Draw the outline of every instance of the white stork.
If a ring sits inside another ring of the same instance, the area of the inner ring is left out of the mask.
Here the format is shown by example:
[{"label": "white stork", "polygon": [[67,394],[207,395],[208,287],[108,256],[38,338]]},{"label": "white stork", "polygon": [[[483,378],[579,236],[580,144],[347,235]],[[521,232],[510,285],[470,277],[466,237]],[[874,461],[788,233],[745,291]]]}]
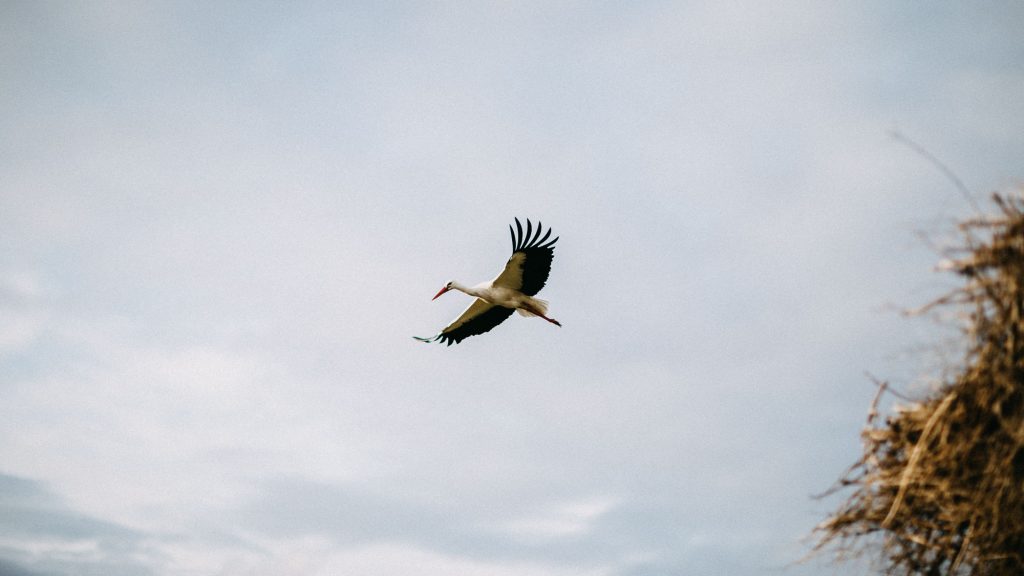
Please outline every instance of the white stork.
[{"label": "white stork", "polygon": [[548,302],[534,297],[544,286],[548,278],[553,257],[554,245],[558,238],[548,241],[551,229],[541,238],[542,226],[539,221],[535,233],[528,218],[525,233],[520,222],[516,217],[516,230],[509,226],[513,245],[513,253],[507,262],[504,269],[494,280],[469,287],[451,280],[435,295],[433,300],[452,289],[477,297],[472,304],[456,319],[435,336],[426,338],[413,337],[424,342],[442,341],[448,345],[460,342],[467,337],[487,332],[508,318],[517,309],[522,316],[538,316],[555,325],[562,326],[559,322],[547,316]]}]

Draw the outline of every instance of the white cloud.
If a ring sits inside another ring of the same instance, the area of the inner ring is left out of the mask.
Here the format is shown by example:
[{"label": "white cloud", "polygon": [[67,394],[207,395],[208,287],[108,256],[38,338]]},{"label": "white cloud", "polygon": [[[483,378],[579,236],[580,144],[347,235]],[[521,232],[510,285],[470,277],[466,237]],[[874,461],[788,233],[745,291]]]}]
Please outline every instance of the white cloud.
[{"label": "white cloud", "polygon": [[541,540],[576,537],[581,536],[593,529],[596,520],[615,506],[615,500],[606,498],[568,502],[555,505],[540,513],[519,518],[504,523],[504,527],[517,539],[530,540]]},{"label": "white cloud", "polygon": [[27,312],[0,306],[0,354],[17,351],[26,347],[36,340],[43,330],[46,323],[46,314],[42,312]]},{"label": "white cloud", "polygon": [[341,551],[332,548],[329,542],[314,538],[293,541],[279,541],[266,543],[273,551],[274,560],[270,563],[253,566],[254,574],[279,575],[358,573],[368,576],[401,576],[413,571],[424,576],[566,576],[568,575],[597,576],[611,574],[612,570],[605,568],[554,567],[531,562],[492,562],[467,559],[458,555],[443,554],[414,547],[383,544]]},{"label": "white cloud", "polygon": [[28,271],[21,270],[19,271],[12,271],[0,278],[0,294],[8,294],[16,298],[26,300],[37,300],[47,295],[49,291],[38,275]]},{"label": "white cloud", "polygon": [[17,270],[5,271],[0,267],[0,355],[23,350],[37,340],[46,328],[51,313],[47,306],[47,299],[51,296],[52,289],[36,274],[26,270]]}]

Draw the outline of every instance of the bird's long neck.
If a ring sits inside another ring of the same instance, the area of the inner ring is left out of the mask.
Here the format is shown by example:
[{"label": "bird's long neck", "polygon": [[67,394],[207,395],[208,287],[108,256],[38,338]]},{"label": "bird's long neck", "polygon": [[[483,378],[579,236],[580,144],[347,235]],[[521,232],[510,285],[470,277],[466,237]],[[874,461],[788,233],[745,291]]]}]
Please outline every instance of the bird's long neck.
[{"label": "bird's long neck", "polygon": [[476,289],[472,287],[468,287],[461,284],[457,282],[453,281],[451,284],[451,288],[472,296],[479,297],[480,295]]}]

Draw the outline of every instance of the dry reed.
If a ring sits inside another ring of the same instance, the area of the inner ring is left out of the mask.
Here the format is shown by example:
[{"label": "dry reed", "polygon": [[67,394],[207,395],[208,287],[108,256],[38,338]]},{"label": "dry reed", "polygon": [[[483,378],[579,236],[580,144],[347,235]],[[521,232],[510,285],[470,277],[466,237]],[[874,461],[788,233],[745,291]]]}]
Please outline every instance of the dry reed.
[{"label": "dry reed", "polygon": [[1024,575],[1024,195],[994,195],[996,215],[971,219],[960,225],[965,245],[952,253],[945,266],[964,279],[964,286],[924,308],[952,308],[963,312],[966,353],[960,368],[939,389],[920,402],[900,405],[883,419],[876,407],[887,386],[881,384],[862,434],[864,453],[832,490],[853,490],[847,500],[816,529],[816,550],[832,549],[840,559],[869,551],[883,573],[894,575],[966,574],[981,576]]}]

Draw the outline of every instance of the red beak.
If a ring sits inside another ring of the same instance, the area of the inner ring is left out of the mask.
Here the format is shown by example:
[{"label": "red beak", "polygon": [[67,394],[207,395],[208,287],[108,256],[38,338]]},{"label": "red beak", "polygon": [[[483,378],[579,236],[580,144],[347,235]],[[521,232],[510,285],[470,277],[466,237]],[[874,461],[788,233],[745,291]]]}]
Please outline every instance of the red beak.
[{"label": "red beak", "polygon": [[447,286],[443,288],[431,299],[435,300],[440,296],[446,292],[450,290]]}]

